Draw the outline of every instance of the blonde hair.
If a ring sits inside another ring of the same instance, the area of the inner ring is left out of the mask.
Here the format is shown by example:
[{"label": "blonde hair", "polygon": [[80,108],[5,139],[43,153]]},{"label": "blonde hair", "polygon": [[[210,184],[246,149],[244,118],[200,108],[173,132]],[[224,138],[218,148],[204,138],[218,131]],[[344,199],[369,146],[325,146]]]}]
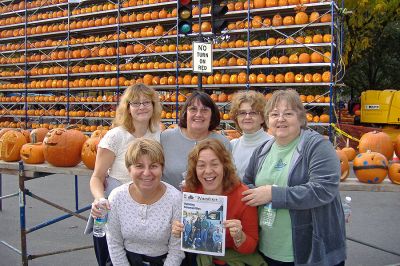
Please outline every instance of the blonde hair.
[{"label": "blonde hair", "polygon": [[142,156],[146,155],[150,158],[151,162],[160,163],[163,169],[165,161],[164,156],[163,149],[160,143],[152,139],[144,138],[137,138],[131,142],[129,146],[125,155],[125,165],[128,169],[132,165],[136,163],[140,160]]},{"label": "blonde hair", "polygon": [[278,90],[273,92],[272,96],[268,102],[267,103],[265,110],[265,119],[268,125],[269,119],[269,114],[277,105],[279,103],[283,101],[287,103],[289,107],[290,107],[297,113],[297,117],[300,122],[302,130],[303,129],[305,129],[307,125],[306,112],[306,111],[302,102],[301,102],[299,94],[295,90],[291,89],[288,89],[284,90]]},{"label": "blonde hair", "polygon": [[159,125],[161,117],[161,112],[162,108],[159,99],[159,94],[152,88],[150,88],[145,85],[141,83],[138,83],[128,87],[124,92],[121,98],[118,106],[116,112],[116,116],[113,122],[114,127],[118,126],[122,126],[128,131],[132,133],[135,132],[135,128],[132,117],[130,113],[130,102],[139,100],[141,95],[147,97],[151,100],[153,107],[153,113],[148,125],[150,132],[155,132],[159,130]]},{"label": "blonde hair", "polygon": [[264,110],[266,105],[266,101],[264,96],[262,93],[248,90],[249,91],[242,91],[238,92],[233,95],[232,100],[230,112],[230,117],[235,123],[238,129],[240,129],[237,118],[238,111],[242,103],[248,103],[251,105],[252,109],[260,113],[261,116],[263,120],[262,128],[267,129],[267,126],[265,120],[264,114]]},{"label": "blonde hair", "polygon": [[189,192],[195,192],[201,185],[201,184],[197,176],[196,168],[199,157],[200,152],[204,150],[209,149],[213,151],[223,165],[223,181],[222,179],[224,193],[228,192],[238,184],[240,183],[240,179],[236,173],[231,154],[225,147],[221,142],[216,139],[209,138],[201,141],[192,149],[188,157],[188,167],[187,174],[185,180],[185,189]]}]

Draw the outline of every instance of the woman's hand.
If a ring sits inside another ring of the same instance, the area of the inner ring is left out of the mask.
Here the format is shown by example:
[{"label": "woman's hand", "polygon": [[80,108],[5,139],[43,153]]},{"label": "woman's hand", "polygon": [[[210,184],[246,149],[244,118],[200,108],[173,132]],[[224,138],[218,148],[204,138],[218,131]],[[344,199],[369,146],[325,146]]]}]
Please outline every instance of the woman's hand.
[{"label": "woman's hand", "polygon": [[227,220],[223,222],[224,227],[229,230],[229,232],[232,238],[235,239],[241,237],[242,233],[242,226],[241,221],[236,219],[231,219],[233,220]]},{"label": "woman's hand", "polygon": [[242,195],[244,196],[241,201],[247,202],[244,204],[251,206],[256,206],[263,205],[271,201],[272,199],[272,192],[271,185],[265,185],[253,189],[249,189],[243,192]]},{"label": "woman's hand", "polygon": [[225,228],[228,229],[230,234],[234,241],[236,247],[239,247],[246,239],[246,235],[243,231],[243,228],[240,220],[234,219],[230,220],[227,220],[223,222]]},{"label": "woman's hand", "polygon": [[[102,198],[100,199],[95,199],[92,204],[91,212],[91,216],[95,219],[101,216],[101,208],[102,210],[105,206],[107,210],[111,210],[110,209],[109,201],[106,199]],[[101,202],[103,204],[100,204],[100,200]]]},{"label": "woman's hand", "polygon": [[172,235],[177,238],[180,238],[181,234],[183,231],[184,225],[180,222],[176,220],[174,222],[173,220],[172,229]]}]

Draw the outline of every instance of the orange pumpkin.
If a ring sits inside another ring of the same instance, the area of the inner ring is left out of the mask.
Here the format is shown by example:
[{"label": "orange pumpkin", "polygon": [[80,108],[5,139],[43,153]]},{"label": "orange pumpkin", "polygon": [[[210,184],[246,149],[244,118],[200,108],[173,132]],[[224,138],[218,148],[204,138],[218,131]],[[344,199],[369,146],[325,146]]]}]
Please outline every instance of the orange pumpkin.
[{"label": "orange pumpkin", "polygon": [[398,135],[395,140],[394,145],[394,150],[397,157],[400,158],[400,135]]},{"label": "orange pumpkin", "polygon": [[31,141],[32,143],[43,142],[44,139],[49,130],[46,128],[35,128],[37,129],[33,129],[30,134]]},{"label": "orange pumpkin", "polygon": [[356,152],[354,148],[350,147],[344,147],[342,150],[346,155],[349,161],[353,161],[356,156]]},{"label": "orange pumpkin", "polygon": [[97,138],[97,137],[101,139],[108,131],[109,130],[101,129],[97,129],[99,130],[95,130],[91,135],[90,138]]},{"label": "orange pumpkin", "polygon": [[81,152],[83,143],[86,141],[86,136],[80,131],[73,129],[57,128],[49,131],[45,138],[43,143],[44,147],[44,156],[46,161],[55,166],[60,167],[72,167],[77,165],[81,160]]},{"label": "orange pumpkin", "polygon": [[45,160],[44,155],[42,142],[39,142],[35,143],[27,143],[23,145],[20,151],[20,156],[24,163],[33,164],[39,164],[44,163]]},{"label": "orange pumpkin", "polygon": [[367,151],[357,155],[353,162],[353,169],[356,176],[360,182],[369,183],[374,184],[382,182],[386,176],[388,172],[388,162],[385,156],[377,152]]},{"label": "orange pumpkin", "polygon": [[392,141],[389,135],[383,132],[376,131],[372,131],[365,134],[361,137],[359,144],[359,150],[361,153],[366,151],[369,150],[383,154],[388,160],[392,160],[393,156],[394,149]]},{"label": "orange pumpkin", "polygon": [[4,128],[0,130],[0,138],[7,132],[13,129],[11,128]]},{"label": "orange pumpkin", "polygon": [[350,172],[349,169],[349,164],[348,159],[344,151],[342,150],[336,150],[336,153],[340,161],[341,168],[341,172],[340,181],[343,181],[348,178]]},{"label": "orange pumpkin", "polygon": [[[265,0],[254,0],[254,8],[264,8],[266,4],[266,2]],[[271,1],[272,0],[267,0],[267,1]]]},{"label": "orange pumpkin", "polygon": [[14,130],[10,130],[5,133],[0,139],[0,158],[5,161],[8,162],[12,162],[17,161],[21,159],[20,154],[20,150],[23,145],[27,143],[26,138],[21,132]]},{"label": "orange pumpkin", "polygon": [[392,183],[400,185],[400,163],[394,163],[390,165],[388,174],[390,179]]},{"label": "orange pumpkin", "polygon": [[88,168],[93,170],[95,166],[98,145],[99,143],[101,138],[99,137],[92,137],[88,139],[87,139],[84,144],[83,144],[81,153],[82,161],[85,165]]}]

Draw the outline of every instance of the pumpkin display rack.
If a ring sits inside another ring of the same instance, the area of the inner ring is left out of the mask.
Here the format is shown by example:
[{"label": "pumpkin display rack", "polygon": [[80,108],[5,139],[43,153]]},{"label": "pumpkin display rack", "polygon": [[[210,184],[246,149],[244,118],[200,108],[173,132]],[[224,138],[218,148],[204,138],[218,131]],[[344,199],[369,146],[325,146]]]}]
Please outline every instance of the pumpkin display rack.
[{"label": "pumpkin display rack", "polygon": [[[307,108],[314,111],[314,120],[310,120],[309,126],[328,126],[332,118],[334,87],[340,78],[340,66],[337,62],[340,56],[341,24],[337,15],[338,7],[336,1],[298,1],[294,4],[290,1],[261,0],[251,1],[250,9],[247,1],[228,1],[227,28],[219,38],[211,38],[209,1],[203,1],[201,10],[194,1],[193,33],[186,36],[177,35],[176,1],[163,0],[125,1],[85,1],[69,3],[65,0],[37,0],[29,2],[0,1],[0,8],[0,118],[0,127],[54,127],[58,125],[76,124],[82,131],[89,132],[110,126],[120,95],[127,86],[139,82],[152,86],[160,92],[164,109],[162,121],[168,124],[177,122],[177,111],[191,90],[198,88],[198,75],[192,72],[192,43],[200,29],[204,38],[213,42],[213,75],[202,75],[202,88],[217,96],[227,96],[217,103],[221,110],[223,128],[231,128],[233,124],[229,117],[229,95],[238,90],[255,89],[267,94],[275,89],[288,87],[325,97],[323,101],[306,101]],[[328,121],[315,118],[322,114],[329,115]],[[197,23],[198,13],[201,13],[202,22]]]}]

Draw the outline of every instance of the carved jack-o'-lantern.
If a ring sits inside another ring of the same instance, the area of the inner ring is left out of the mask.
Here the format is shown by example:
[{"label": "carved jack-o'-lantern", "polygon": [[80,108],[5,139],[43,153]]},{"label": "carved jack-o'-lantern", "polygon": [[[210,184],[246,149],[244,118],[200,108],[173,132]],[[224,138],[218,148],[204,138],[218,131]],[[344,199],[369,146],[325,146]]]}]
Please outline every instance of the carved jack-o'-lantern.
[{"label": "carved jack-o'-lantern", "polygon": [[393,156],[394,149],[392,141],[389,135],[383,132],[374,131],[364,134],[361,138],[359,144],[359,151],[362,153],[367,151],[368,150],[380,153],[384,155],[388,160],[391,160]]},{"label": "carved jack-o'-lantern", "polygon": [[26,139],[27,143],[31,142],[30,135],[30,131],[28,130],[17,130],[19,131],[23,134]]},{"label": "carved jack-o'-lantern", "polygon": [[341,172],[340,181],[343,181],[348,177],[350,172],[349,168],[349,164],[348,159],[344,151],[342,150],[336,150],[336,152],[341,164]]},{"label": "carved jack-o'-lantern", "polygon": [[381,183],[387,175],[388,171],[388,162],[385,156],[379,153],[375,152],[367,151],[368,152],[358,154],[353,162],[353,169],[357,177],[360,182],[369,183]]},{"label": "carved jack-o'-lantern", "polygon": [[81,154],[82,160],[86,167],[93,170],[95,166],[95,164],[97,152],[98,145],[100,141],[99,137],[94,138],[92,137],[88,139],[87,139],[83,145]]},{"label": "carved jack-o'-lantern", "polygon": [[81,160],[81,152],[82,146],[86,139],[85,135],[81,132],[77,130],[73,129],[56,128],[49,131],[46,136],[43,143],[44,147],[44,156],[46,161],[51,164],[55,166],[62,167],[69,167],[76,166]]},{"label": "carved jack-o'-lantern", "polygon": [[40,164],[44,162],[45,160],[44,155],[44,151],[43,153],[44,148],[41,141],[37,143],[27,143],[23,145],[20,151],[20,155],[22,160],[26,163],[31,164]]},{"label": "carved jack-o'-lantern", "polygon": [[0,130],[0,138],[7,132],[14,129],[10,128],[4,128]]},{"label": "carved jack-o'-lantern", "polygon": [[30,134],[31,138],[31,142],[34,143],[39,142],[43,142],[44,139],[49,130],[46,128],[35,128],[37,129],[33,129]]},{"label": "carved jack-o'-lantern", "polygon": [[90,137],[92,138],[96,138],[97,137],[101,138],[109,131],[104,129],[99,129],[97,130],[96,130],[92,133]]},{"label": "carved jack-o'-lantern", "polygon": [[400,185],[400,163],[394,163],[390,165],[389,170],[389,179],[390,179],[392,183]]},{"label": "carved jack-o'-lantern", "polygon": [[17,161],[21,159],[20,156],[20,150],[22,146],[26,143],[27,143],[25,136],[20,132],[15,130],[10,130],[5,133],[0,139],[0,156],[2,160],[9,162]]}]

